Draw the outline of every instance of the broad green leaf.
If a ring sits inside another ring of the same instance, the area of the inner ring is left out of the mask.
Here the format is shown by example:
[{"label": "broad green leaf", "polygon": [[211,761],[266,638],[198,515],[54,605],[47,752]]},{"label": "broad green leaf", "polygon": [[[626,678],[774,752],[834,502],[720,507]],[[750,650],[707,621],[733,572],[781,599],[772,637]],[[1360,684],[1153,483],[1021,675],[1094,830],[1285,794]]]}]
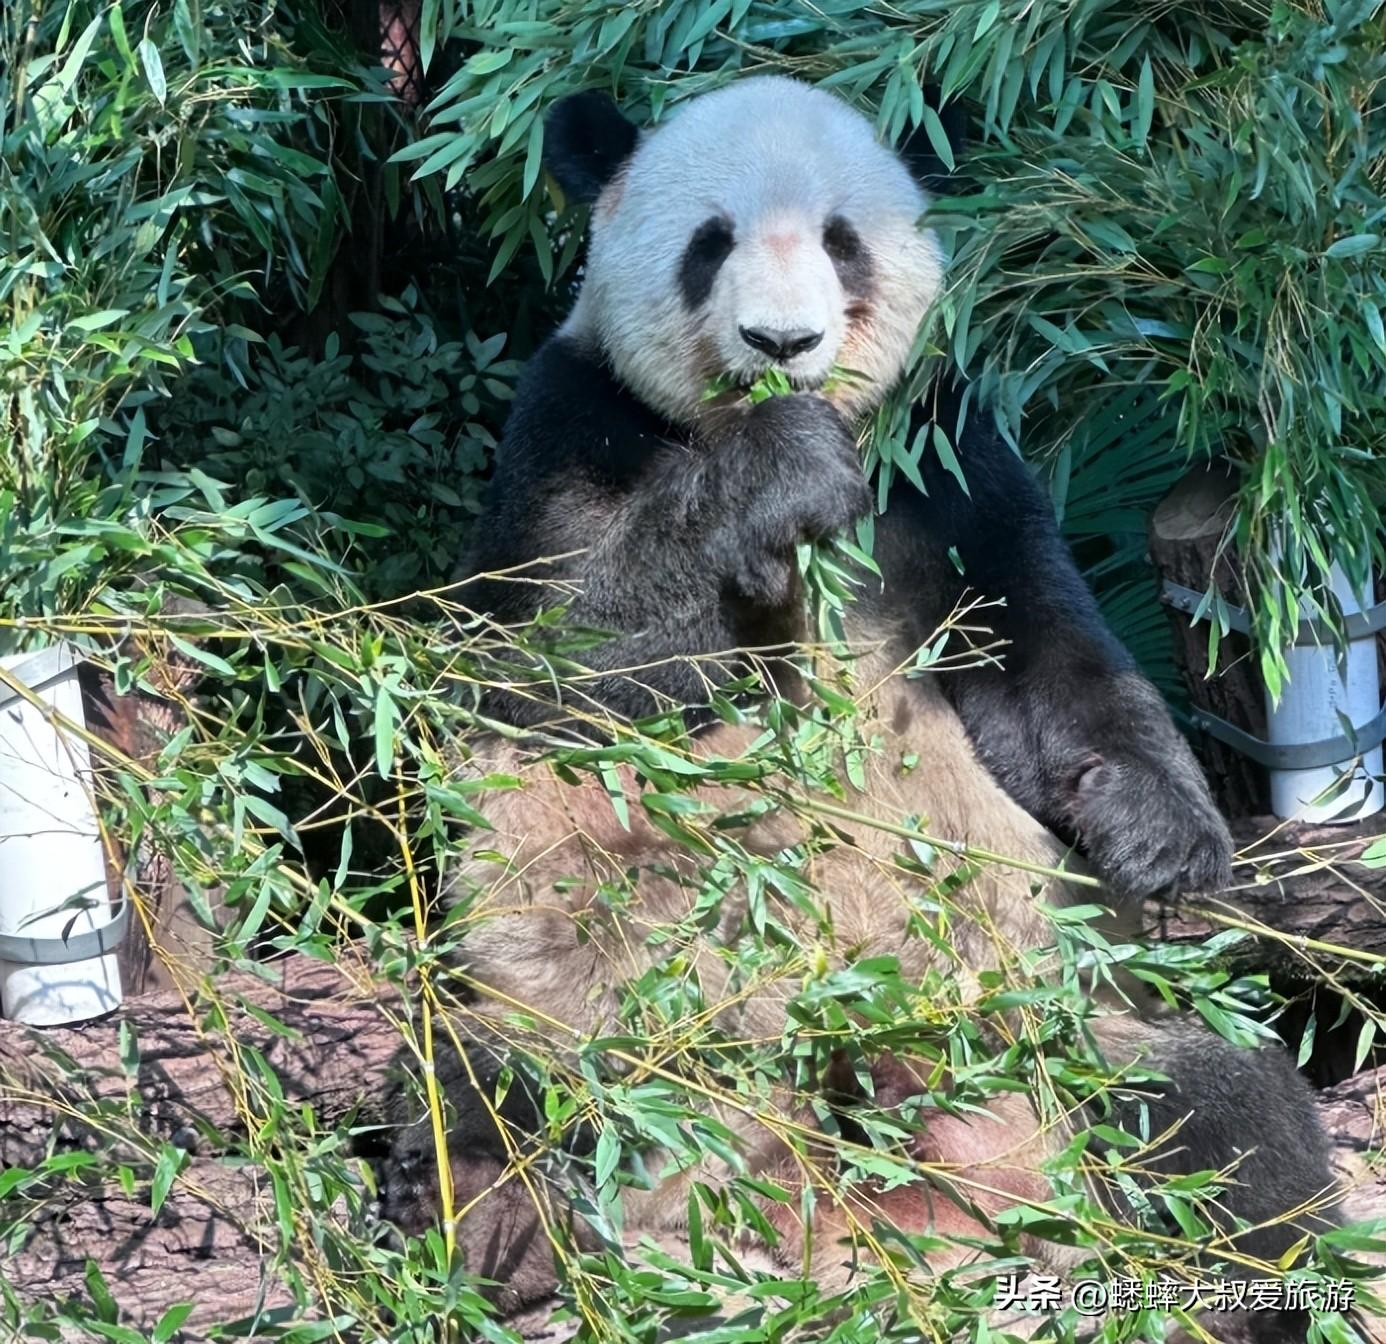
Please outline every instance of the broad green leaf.
[{"label": "broad green leaf", "polygon": [[151,39],[145,38],[139,44],[137,50],[150,88],[161,107],[165,104],[167,92],[167,84],[162,60],[158,48]]}]

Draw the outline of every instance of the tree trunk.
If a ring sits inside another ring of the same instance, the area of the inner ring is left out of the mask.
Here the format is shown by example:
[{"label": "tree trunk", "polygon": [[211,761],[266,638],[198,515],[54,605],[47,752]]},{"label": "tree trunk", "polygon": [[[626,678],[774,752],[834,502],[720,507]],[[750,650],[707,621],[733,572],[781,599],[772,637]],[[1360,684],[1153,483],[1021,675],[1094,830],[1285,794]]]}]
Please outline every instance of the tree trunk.
[{"label": "tree trunk", "polygon": [[[219,978],[215,996],[190,1005],[175,991],[129,1000],[115,1016],[76,1027],[38,1028],[0,1021],[0,1167],[35,1165],[50,1148],[92,1147],[100,1131],[83,1116],[124,1111],[137,1118],[141,1137],[195,1150],[204,1145],[202,1133],[244,1133],[246,1117],[228,1080],[236,1076],[238,1052],[254,1048],[276,1072],[287,1105],[311,1104],[318,1124],[328,1127],[383,1090],[387,1072],[401,1046],[401,1036],[386,1011],[399,1009],[394,990],[370,981],[366,972],[296,956],[265,965],[267,979],[232,973]],[[137,1061],[122,1062],[122,1029],[139,1055]],[[280,1035],[244,1005],[269,1014],[284,1027]],[[225,1028],[213,1024],[224,1013]]]},{"label": "tree trunk", "polygon": [[[121,1310],[120,1323],[148,1333],[170,1306],[189,1301],[195,1306],[177,1340],[202,1339],[201,1327],[292,1301],[267,1252],[280,1240],[272,1182],[254,1163],[227,1164],[219,1154],[260,1120],[257,1082],[239,1086],[238,1062],[254,1051],[274,1069],[290,1117],[310,1106],[315,1124],[326,1132],[359,1106],[366,1122],[383,1099],[402,1038],[391,1017],[401,1007],[393,990],[374,983],[346,949],[339,966],[296,956],[265,967],[267,979],[238,973],[223,976],[212,995],[190,1006],[177,992],[129,1000],[118,1015],[77,1027],[40,1029],[0,1022],[0,1171],[38,1168],[52,1154],[102,1153],[101,1176],[89,1180],[79,1168],[7,1197],[25,1231],[17,1244],[0,1222],[0,1242],[10,1250],[0,1274],[21,1300],[56,1302],[72,1296],[91,1302],[85,1271],[89,1259],[97,1265]],[[151,1212],[151,1176],[166,1144],[189,1153],[157,1213]],[[111,1177],[118,1163],[135,1171],[132,1194]],[[280,1032],[268,1025],[265,1013],[283,1025]]]},{"label": "tree trunk", "polygon": [[[259,1310],[292,1305],[292,1295],[274,1273],[260,1231],[273,1229],[274,1213],[267,1180],[253,1167],[230,1168],[212,1159],[195,1159],[184,1169],[157,1216],[151,1214],[147,1189],[128,1197],[115,1182],[89,1183],[71,1179],[37,1203],[23,1243],[5,1261],[0,1275],[21,1300],[55,1303],[75,1298],[91,1303],[87,1274],[88,1261],[95,1263],[119,1309],[118,1323],[148,1337],[166,1311],[184,1302],[195,1306],[174,1339],[178,1344],[205,1339],[205,1326],[244,1318]],[[74,1330],[70,1338],[95,1338]]]},{"label": "tree trunk", "polygon": [[[1242,604],[1240,573],[1235,557],[1223,545],[1235,500],[1236,477],[1224,464],[1214,463],[1197,468],[1183,478],[1153,511],[1148,537],[1150,556],[1159,576],[1202,594],[1215,578],[1218,590],[1233,606]],[[1169,606],[1175,659],[1192,705],[1224,719],[1247,732],[1265,736],[1265,716],[1263,690],[1249,640],[1233,631],[1221,640],[1217,663],[1210,675],[1208,667],[1208,622],[1191,623],[1187,613]],[[1230,747],[1204,734],[1199,748],[1213,792],[1224,813],[1235,818],[1266,812],[1270,808],[1266,772]]]},{"label": "tree trunk", "polygon": [[[122,988],[127,999],[175,987],[175,966],[194,980],[211,966],[214,956],[215,920],[221,908],[219,891],[205,893],[206,914],[199,914],[192,898],[177,878],[167,855],[159,850],[152,836],[145,837],[131,865],[130,857],[114,838],[106,855],[108,893],[114,904],[124,896],[128,879],[143,908],[143,918],[134,911],[118,951]],[[165,744],[187,721],[177,702],[137,690],[123,696],[116,694],[110,673],[90,663],[81,665],[79,674],[88,729],[136,763],[151,767]],[[92,760],[97,781],[116,794],[109,762]]]},{"label": "tree trunk", "polygon": [[[155,836],[146,834],[133,860],[116,839],[110,839],[106,857],[108,895],[114,904],[133,891],[141,909],[132,912],[127,931],[117,953],[125,998],[177,988],[179,979],[191,985],[214,964],[215,927],[222,910],[220,890],[201,892],[201,909],[175,875],[169,857],[158,848]],[[163,747],[189,722],[183,704],[202,678],[201,666],[166,643],[151,649],[136,635],[124,650],[137,659],[152,653],[144,685],[118,695],[112,673],[95,663],[85,662],[78,668],[87,728],[123,757],[152,770]],[[111,762],[92,754],[97,795],[121,798]],[[205,606],[176,595],[165,600],[164,616],[196,616],[206,614]]]},{"label": "tree trunk", "polygon": [[1316,978],[1314,965],[1331,964],[1345,977],[1379,980],[1373,969],[1386,955],[1386,861],[1362,862],[1363,851],[1386,838],[1386,815],[1347,825],[1320,825],[1288,822],[1272,817],[1243,818],[1232,823],[1234,840],[1243,861],[1237,868],[1238,887],[1216,896],[1195,897],[1171,907],[1153,901],[1147,906],[1145,934],[1156,941],[1196,941],[1229,926],[1226,919],[1265,927],[1270,933],[1251,938],[1226,953],[1229,963],[1304,979]]}]

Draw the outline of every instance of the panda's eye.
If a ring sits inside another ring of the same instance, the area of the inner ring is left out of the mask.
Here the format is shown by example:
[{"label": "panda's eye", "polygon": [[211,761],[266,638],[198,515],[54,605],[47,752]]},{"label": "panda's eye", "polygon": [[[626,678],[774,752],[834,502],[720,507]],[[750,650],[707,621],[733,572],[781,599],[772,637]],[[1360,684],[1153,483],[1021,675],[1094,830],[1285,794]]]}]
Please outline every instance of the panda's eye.
[{"label": "panda's eye", "polygon": [[696,308],[705,303],[710,295],[717,272],[733,248],[734,240],[731,225],[725,218],[715,216],[708,219],[695,230],[682,258],[679,276],[680,289],[688,308]]},{"label": "panda's eye", "polygon": [[847,261],[856,257],[862,250],[861,240],[852,225],[842,216],[833,216],[824,227],[823,242],[824,248],[833,259]]},{"label": "panda's eye", "polygon": [[857,231],[847,219],[840,215],[834,215],[824,226],[823,247],[834,266],[844,290],[855,297],[863,297],[869,291],[872,271],[871,259]]}]

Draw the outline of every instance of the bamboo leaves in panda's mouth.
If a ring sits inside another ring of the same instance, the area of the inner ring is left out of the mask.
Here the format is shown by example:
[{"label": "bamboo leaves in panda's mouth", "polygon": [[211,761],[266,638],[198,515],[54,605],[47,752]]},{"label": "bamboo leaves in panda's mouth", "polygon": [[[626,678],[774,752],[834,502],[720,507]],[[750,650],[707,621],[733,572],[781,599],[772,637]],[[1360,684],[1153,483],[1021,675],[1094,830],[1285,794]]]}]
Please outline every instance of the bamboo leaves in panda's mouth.
[{"label": "bamboo leaves in panda's mouth", "polygon": [[703,394],[703,402],[721,401],[734,403],[738,400],[744,400],[747,405],[756,405],[774,396],[791,395],[801,391],[817,389],[803,389],[795,387],[784,370],[776,366],[771,366],[762,371],[749,383],[732,373],[724,373],[711,380]]},{"label": "bamboo leaves in panda's mouth", "polygon": [[749,381],[733,373],[724,373],[712,378],[701,397],[704,402],[723,400],[734,403],[739,397],[749,405],[756,405],[774,396],[813,394],[828,396],[845,387],[866,382],[869,375],[834,364],[821,382],[797,384],[783,368],[773,365],[759,372]]}]

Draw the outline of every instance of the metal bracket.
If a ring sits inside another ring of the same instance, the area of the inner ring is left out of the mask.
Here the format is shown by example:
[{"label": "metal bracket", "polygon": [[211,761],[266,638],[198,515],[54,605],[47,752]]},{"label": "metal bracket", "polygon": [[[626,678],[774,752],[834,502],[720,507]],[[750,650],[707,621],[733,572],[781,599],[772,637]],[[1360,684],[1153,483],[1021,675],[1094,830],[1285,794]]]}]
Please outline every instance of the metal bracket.
[{"label": "metal bracket", "polygon": [[1200,709],[1191,712],[1190,719],[1195,726],[1260,765],[1277,770],[1297,770],[1339,764],[1366,753],[1386,740],[1386,704],[1370,721],[1354,728],[1353,733],[1307,743],[1275,744],[1248,733],[1217,716]]},{"label": "metal bracket", "polygon": [[[1340,628],[1318,620],[1306,618],[1300,621],[1291,644],[1317,646],[1332,642],[1339,629],[1350,640],[1368,638],[1386,629],[1386,602],[1381,602],[1364,611],[1345,615]],[[1169,605],[1194,617],[1205,602],[1206,594],[1165,579],[1162,583],[1162,599]],[[1244,607],[1227,605],[1222,608],[1231,628],[1243,634],[1251,634],[1251,623],[1249,614]]]},{"label": "metal bracket", "polygon": [[[69,670],[80,661],[70,644],[64,641],[27,655],[23,654],[0,658],[0,670],[11,671],[22,665],[24,673],[23,686],[34,692]],[[22,700],[21,692],[9,685],[0,682],[0,708],[7,706],[10,702]]]},{"label": "metal bracket", "polygon": [[[1204,709],[1194,709],[1189,716],[1193,725],[1260,765],[1277,770],[1300,770],[1338,764],[1372,750],[1386,739],[1386,704],[1370,721],[1334,737],[1306,743],[1276,744],[1248,733]],[[1386,602],[1381,602],[1365,611],[1345,615],[1340,630],[1350,640],[1371,638],[1386,628]],[[1168,605],[1196,617],[1207,595],[1169,580],[1162,581],[1162,598]],[[1340,631],[1324,622],[1306,618],[1300,622],[1291,643],[1295,646],[1321,646],[1332,642]],[[1230,628],[1248,636],[1251,632],[1251,619],[1245,608],[1231,605],[1222,608]]]},{"label": "metal bracket", "polygon": [[66,938],[49,936],[37,937],[0,933],[0,960],[21,965],[62,965],[95,958],[115,950],[124,939],[129,927],[129,903],[122,898],[111,920],[96,929],[71,934]]}]

